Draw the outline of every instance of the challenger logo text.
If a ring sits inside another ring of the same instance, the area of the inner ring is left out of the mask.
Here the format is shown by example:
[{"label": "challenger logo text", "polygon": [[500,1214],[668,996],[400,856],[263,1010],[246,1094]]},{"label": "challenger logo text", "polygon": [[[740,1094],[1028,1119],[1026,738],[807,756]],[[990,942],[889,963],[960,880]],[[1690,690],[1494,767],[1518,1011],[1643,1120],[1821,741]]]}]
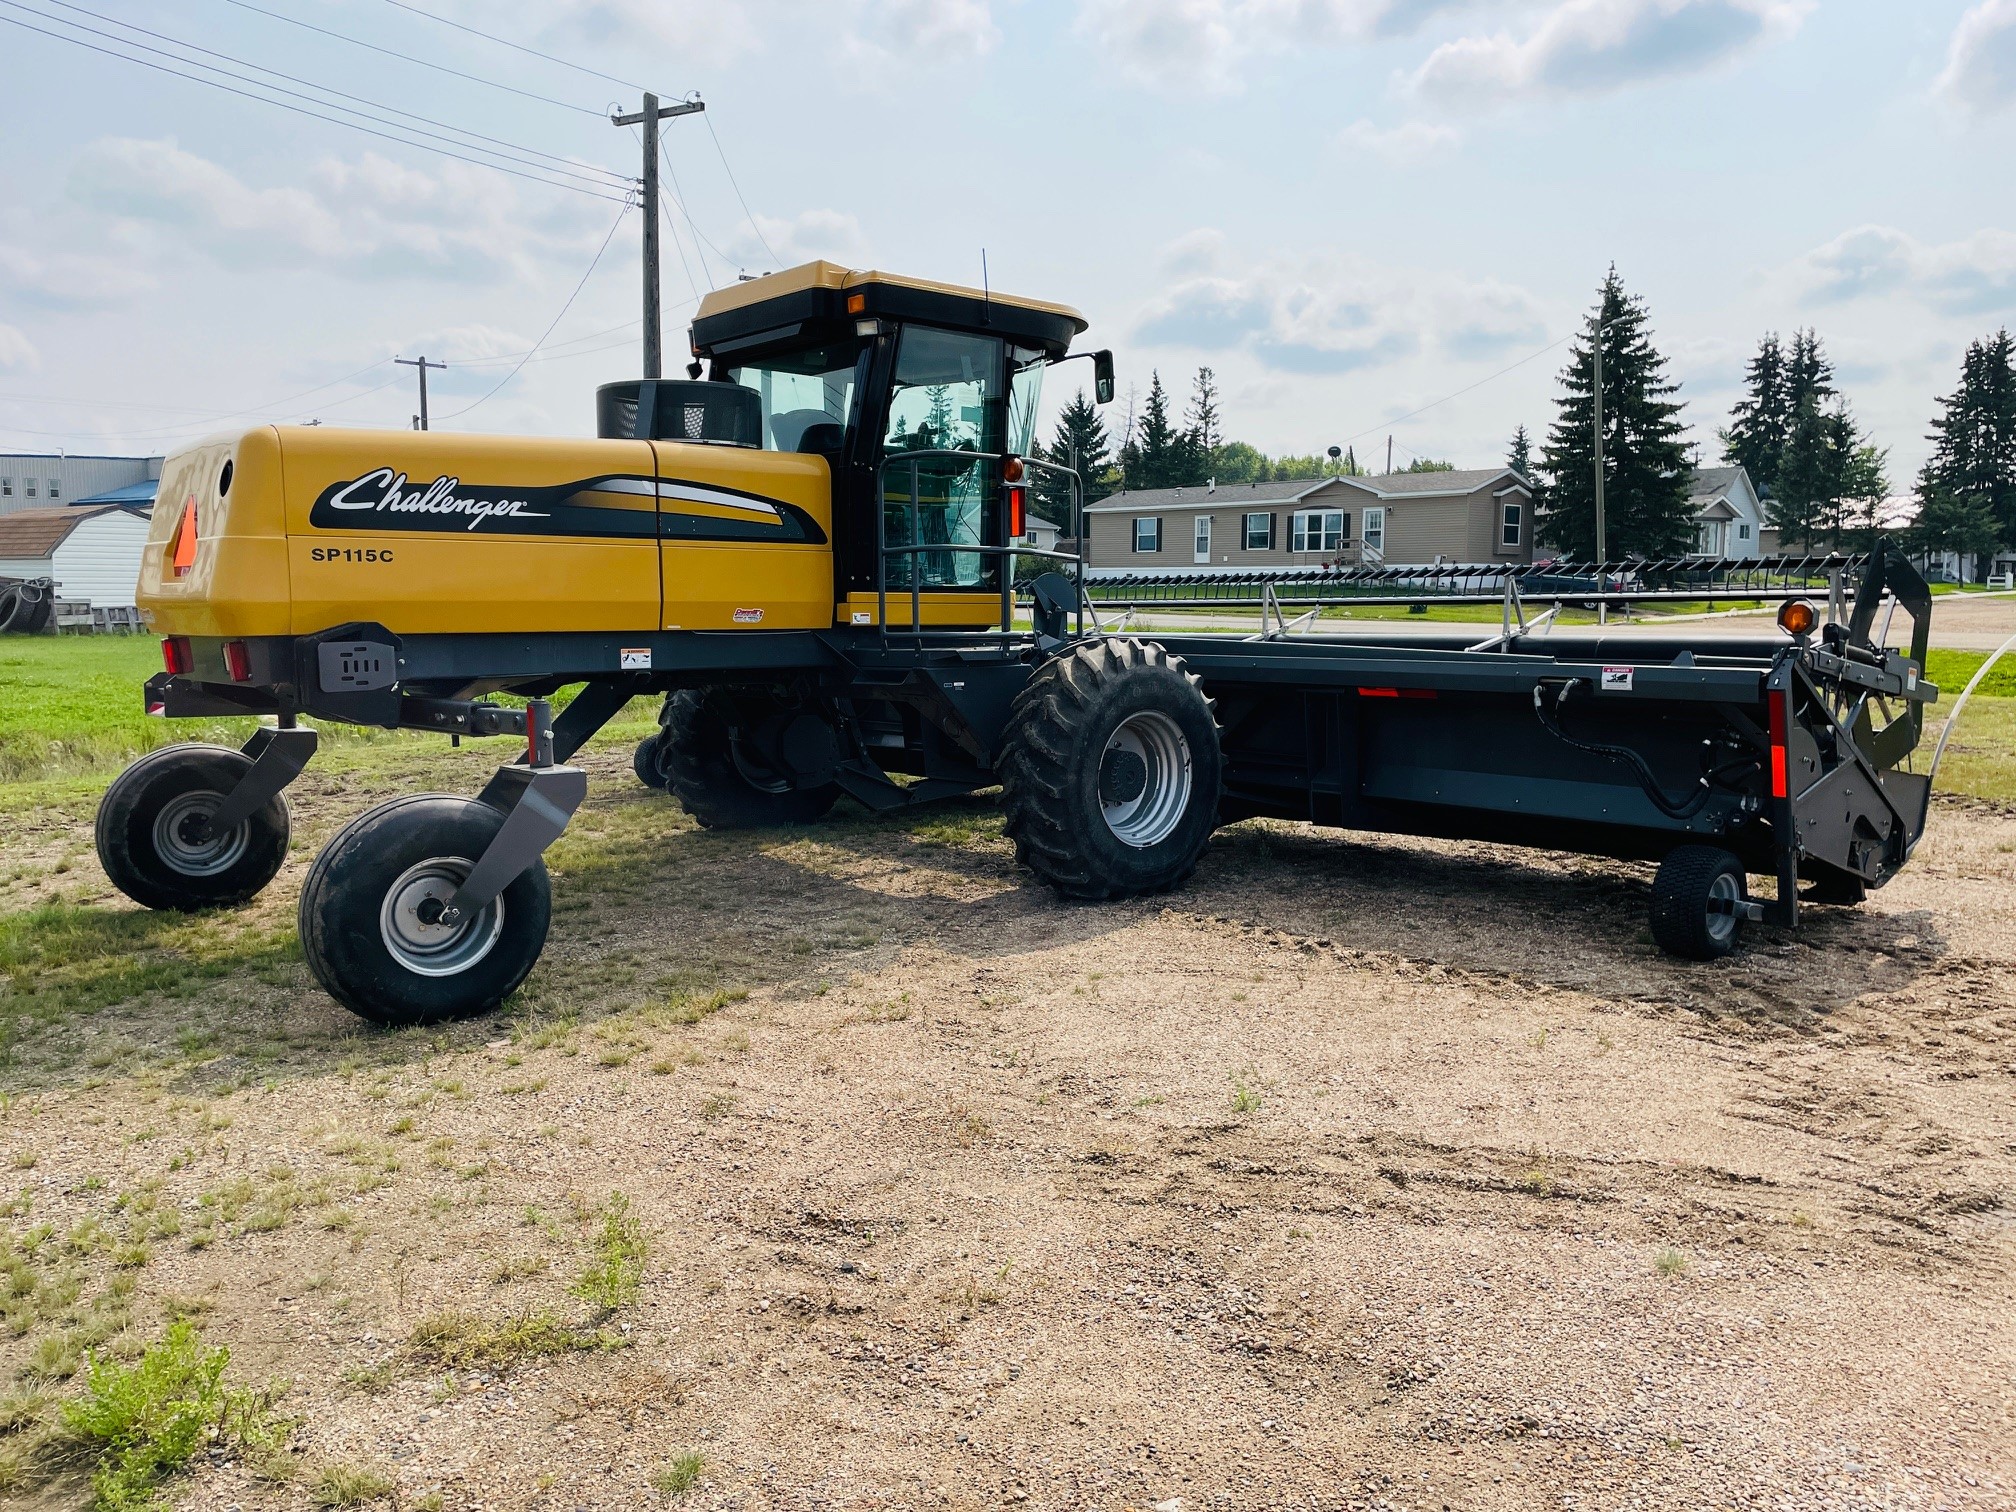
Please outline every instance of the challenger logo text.
[{"label": "challenger logo text", "polygon": [[[481,497],[462,491],[460,478],[438,477],[423,487],[410,485],[406,474],[389,467],[381,467],[325,494],[323,499],[331,510],[370,512],[376,514],[420,514],[466,518],[466,529],[473,531],[494,517],[547,518],[546,512],[533,509],[530,501],[520,498]],[[496,490],[478,490],[483,495],[495,494]]]}]

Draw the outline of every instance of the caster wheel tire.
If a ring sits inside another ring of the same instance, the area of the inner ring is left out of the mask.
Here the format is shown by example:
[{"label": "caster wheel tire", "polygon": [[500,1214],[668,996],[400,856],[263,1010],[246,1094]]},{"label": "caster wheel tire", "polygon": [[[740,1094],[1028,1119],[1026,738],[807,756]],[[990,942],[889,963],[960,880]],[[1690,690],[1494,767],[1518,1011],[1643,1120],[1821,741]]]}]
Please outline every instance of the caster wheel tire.
[{"label": "caster wheel tire", "polygon": [[1068,898],[1109,899],[1167,891],[1183,882],[1196,867],[1216,825],[1222,790],[1222,759],[1214,714],[1198,680],[1160,646],[1129,639],[1107,639],[1078,647],[1043,666],[1015,699],[998,768],[1003,784],[1006,831],[1016,844],[1018,860]]},{"label": "caster wheel tire", "polygon": [[1747,899],[1746,875],[1741,862],[1732,852],[1705,845],[1683,845],[1670,852],[1660,865],[1654,881],[1650,920],[1654,940],[1662,950],[1684,959],[1704,961],[1726,957],[1737,949],[1745,922],[1734,907]]},{"label": "caster wheel tire", "polygon": [[241,904],[256,896],[277,873],[286,858],[290,815],[280,794],[226,833],[211,835],[204,825],[253,764],[242,752],[210,745],[184,744],[162,748],[137,760],[114,781],[99,804],[95,825],[96,852],[110,881],[134,901],[150,909],[188,911]]},{"label": "caster wheel tire", "polygon": [[666,779],[659,765],[662,740],[660,734],[654,734],[639,742],[633,753],[633,771],[640,783],[649,788],[663,790],[666,786]]},{"label": "caster wheel tire", "polygon": [[335,836],[316,859],[299,901],[299,932],[307,962],[319,983],[343,1006],[374,1023],[397,1026],[425,1024],[493,1009],[524,981],[541,954],[550,925],[551,885],[543,860],[536,861],[485,908],[454,925],[440,923],[439,912],[504,823],[502,812],[478,801],[443,794],[396,799],[358,817]]},{"label": "caster wheel tire", "polygon": [[800,788],[785,774],[767,768],[753,758],[737,735],[737,724],[776,713],[776,707],[740,701],[716,690],[682,690],[669,696],[662,712],[657,760],[666,787],[701,826],[712,829],[758,828],[810,823],[822,817],[841,796],[837,783]]}]

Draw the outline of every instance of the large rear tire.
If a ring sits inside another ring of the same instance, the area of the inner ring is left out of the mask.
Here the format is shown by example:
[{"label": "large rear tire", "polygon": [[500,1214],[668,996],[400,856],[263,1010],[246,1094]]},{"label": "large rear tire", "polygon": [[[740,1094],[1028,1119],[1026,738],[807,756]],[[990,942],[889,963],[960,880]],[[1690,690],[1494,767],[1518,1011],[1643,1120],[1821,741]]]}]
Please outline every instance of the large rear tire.
[{"label": "large rear tire", "polygon": [[253,764],[239,751],[204,744],[181,744],[158,749],[132,763],[109,787],[96,812],[95,841],[100,862],[114,886],[145,908],[187,911],[242,904],[257,895],[277,873],[286,858],[290,816],[283,796],[278,795],[227,832],[211,836],[203,826]]},{"label": "large rear tire", "polygon": [[1007,833],[1015,842],[1018,860],[1067,897],[1098,900],[1168,891],[1192,874],[1215,828],[1222,789],[1222,761],[1215,718],[1199,681],[1160,646],[1131,639],[1105,639],[1066,651],[1039,670],[1015,700],[997,769],[1003,782]]},{"label": "large rear tire", "polygon": [[1745,921],[1736,906],[1747,900],[1746,876],[1740,859],[1731,852],[1712,846],[1692,844],[1675,847],[1661,863],[1655,876],[1650,914],[1651,932],[1660,948],[1683,959],[1706,961],[1726,957],[1738,949]]},{"label": "large rear tire", "polygon": [[395,1026],[420,1025],[491,1010],[500,1004],[524,981],[541,954],[550,924],[550,882],[543,860],[536,860],[492,902],[455,926],[441,925],[437,915],[505,822],[502,812],[478,801],[445,795],[417,795],[390,801],[360,816],[336,835],[318,856],[300,896],[299,931],[305,957],[318,982],[343,1006],[371,1022]]},{"label": "large rear tire", "polygon": [[739,728],[776,715],[779,709],[734,698],[722,690],[684,690],[671,694],[664,707],[655,758],[667,788],[702,827],[723,829],[768,827],[812,822],[825,814],[841,796],[837,783],[798,787],[789,775],[766,767],[739,734]]}]

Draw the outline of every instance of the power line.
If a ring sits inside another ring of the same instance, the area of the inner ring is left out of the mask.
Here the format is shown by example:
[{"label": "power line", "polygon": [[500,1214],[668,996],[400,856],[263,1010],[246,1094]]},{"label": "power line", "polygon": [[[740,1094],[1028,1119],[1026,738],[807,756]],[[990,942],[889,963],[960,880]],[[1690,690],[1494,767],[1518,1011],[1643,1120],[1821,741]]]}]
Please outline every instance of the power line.
[{"label": "power line", "polygon": [[441,418],[452,419],[465,415],[484,403],[512,381],[531,358],[544,345],[588,282],[632,205],[626,197],[625,202],[576,286],[537,342],[498,384],[469,405]]},{"label": "power line", "polygon": [[619,84],[632,91],[643,92],[646,87],[538,50],[423,9],[402,0],[386,0],[390,5],[514,50],[605,81]]},{"label": "power line", "polygon": [[782,260],[768,242],[759,223],[748,205],[713,125],[712,118],[709,114],[704,120],[730,183],[752,229],[774,263],[781,267]]},{"label": "power line", "polygon": [[229,4],[374,52],[518,96],[599,118],[602,113],[590,107],[584,107],[476,75],[369,42],[253,4],[248,0],[225,0]]},{"label": "power line", "polygon": [[665,137],[662,131],[658,135],[658,144],[661,162],[673,186],[673,200],[678,210],[685,218],[696,240],[696,255],[700,262],[703,274],[711,290],[715,285],[701,246],[711,248],[724,266],[734,261],[702,233],[691,213],[665,143]]},{"label": "power line", "polygon": [[[73,36],[32,25],[13,16],[0,13],[1,22],[113,58],[207,86],[247,99],[336,125],[386,141],[423,150],[550,187],[564,189],[617,203],[628,203],[622,197],[485,160],[318,112],[164,65],[98,45]],[[46,20],[67,24],[38,12],[30,12]]]},{"label": "power line", "polygon": [[1346,445],[1390,427],[1399,425],[1445,403],[1469,393],[1521,367],[1574,338],[1575,331],[1561,338],[1482,379],[1398,417],[1382,421],[1337,443]]},{"label": "power line", "polygon": [[[601,187],[626,187],[629,181],[625,176],[559,155],[499,139],[362,97],[104,15],[64,0],[44,0],[54,5],[163,42],[187,52],[200,53],[326,94],[454,133],[451,138],[307,95],[138,42],[123,36],[50,15],[14,0],[0,0],[0,4],[125,46],[318,105],[457,146],[510,159],[543,172],[559,174]],[[492,147],[477,146],[477,142],[492,143]],[[466,143],[457,137],[476,139]]]}]

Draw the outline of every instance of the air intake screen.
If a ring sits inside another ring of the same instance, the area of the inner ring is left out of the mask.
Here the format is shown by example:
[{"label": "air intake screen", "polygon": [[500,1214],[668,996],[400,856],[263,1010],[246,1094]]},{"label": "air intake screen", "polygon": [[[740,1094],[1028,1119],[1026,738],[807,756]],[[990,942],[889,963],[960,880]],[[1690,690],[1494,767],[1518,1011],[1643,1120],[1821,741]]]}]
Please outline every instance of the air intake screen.
[{"label": "air intake screen", "polygon": [[761,445],[761,403],[756,391],[732,383],[685,380],[657,380],[654,385],[654,405],[644,430],[638,428],[639,395],[646,386],[641,380],[606,384],[597,390],[597,434],[605,438],[649,439],[757,447]]}]

